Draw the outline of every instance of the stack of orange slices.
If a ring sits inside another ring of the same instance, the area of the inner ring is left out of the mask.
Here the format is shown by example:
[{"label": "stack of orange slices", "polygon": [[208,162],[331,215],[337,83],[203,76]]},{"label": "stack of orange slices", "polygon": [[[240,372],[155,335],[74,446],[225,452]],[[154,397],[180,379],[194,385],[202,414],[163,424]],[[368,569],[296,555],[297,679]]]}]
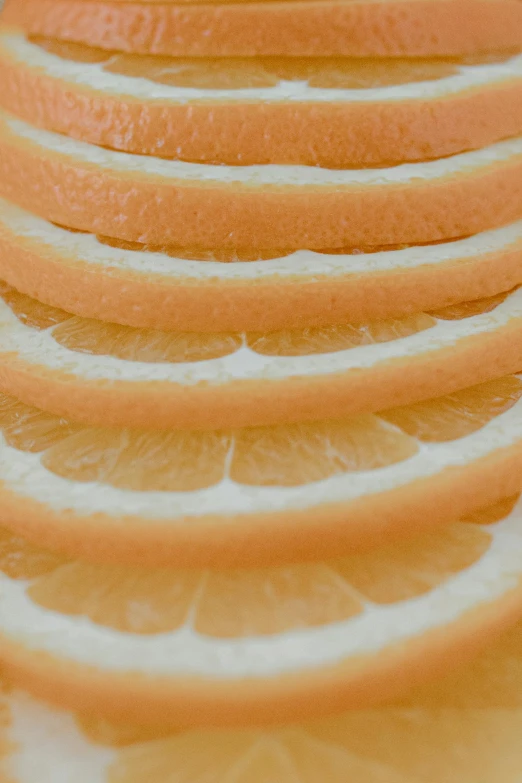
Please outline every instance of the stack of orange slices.
[{"label": "stack of orange slices", "polygon": [[522,708],[522,2],[513,0],[6,0],[0,30],[0,782],[16,783],[520,783]]}]

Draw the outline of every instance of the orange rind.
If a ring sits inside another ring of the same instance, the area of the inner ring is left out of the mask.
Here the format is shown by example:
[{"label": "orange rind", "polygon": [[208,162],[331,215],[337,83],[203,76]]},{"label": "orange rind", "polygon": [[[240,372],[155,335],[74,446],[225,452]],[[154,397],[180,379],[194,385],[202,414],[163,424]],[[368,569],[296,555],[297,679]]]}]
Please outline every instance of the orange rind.
[{"label": "orange rind", "polygon": [[522,10],[517,0],[430,0],[416,2],[411,0],[339,2],[324,0],[313,2],[296,2],[178,3],[101,2],[93,0],[8,0],[4,12],[6,21],[24,26],[28,32],[123,51],[184,56],[249,56],[253,55],[326,56],[336,55],[380,57],[442,55],[453,55],[518,48],[522,45]]}]

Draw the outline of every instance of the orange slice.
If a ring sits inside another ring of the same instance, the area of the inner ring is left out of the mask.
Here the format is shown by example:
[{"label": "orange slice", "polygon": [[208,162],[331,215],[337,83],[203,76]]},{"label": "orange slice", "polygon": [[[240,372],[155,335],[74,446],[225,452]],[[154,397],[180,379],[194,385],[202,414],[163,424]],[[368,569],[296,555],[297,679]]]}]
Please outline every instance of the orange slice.
[{"label": "orange slice", "polygon": [[401,543],[383,545],[368,553],[319,563],[240,571],[181,571],[94,565],[65,559],[31,546],[3,530],[0,534],[0,661],[4,673],[37,695],[70,708],[144,722],[165,720],[183,725],[224,725],[285,721],[378,702],[470,655],[522,612],[522,504],[512,499],[483,514]]},{"label": "orange slice", "polygon": [[403,536],[441,523],[521,490],[522,444],[522,381],[514,375],[454,394],[381,413],[310,423],[200,432],[89,428],[46,413],[4,396],[0,397],[0,502],[5,524],[38,544],[105,562],[199,566],[261,564],[327,557],[355,548],[367,548],[381,542],[383,536]]},{"label": "orange slice", "polygon": [[182,56],[248,56],[254,54],[277,55],[413,56],[461,54],[520,47],[522,43],[522,12],[518,0],[427,0],[420,4],[414,0],[381,0],[377,2],[334,2],[327,0],[312,2],[285,2],[187,3],[182,0],[179,5],[171,3],[102,2],[96,0],[8,0],[4,13],[6,20],[24,25],[29,32],[125,51]]},{"label": "orange slice", "polygon": [[522,288],[483,300],[456,305],[437,312],[363,324],[262,332],[227,332],[215,333],[171,332],[137,328],[73,316],[64,311],[45,305],[0,282],[0,388],[26,403],[91,425],[143,427],[149,429],[209,429],[310,421],[365,413],[445,394],[522,369]]},{"label": "orange slice", "polygon": [[217,251],[140,245],[64,230],[0,199],[0,276],[21,292],[80,316],[151,329],[206,332],[283,330],[390,319],[495,295],[522,282],[522,221],[459,241],[416,247],[349,249],[337,251]]},{"label": "orange slice", "polygon": [[96,144],[125,151],[202,162],[236,164],[295,163],[335,167],[385,164],[441,157],[487,145],[522,132],[522,57],[493,56],[472,59],[394,60],[381,61],[325,58],[189,60],[119,54],[46,39],[29,40],[17,31],[3,30],[0,34],[0,63],[5,78],[0,100],[2,107],[34,124]]},{"label": "orange slice", "polygon": [[302,722],[281,728],[211,729],[176,731],[166,726],[152,728],[125,723],[110,723],[98,716],[77,715],[45,705],[20,691],[7,690],[2,699],[3,774],[10,783],[96,783],[163,783],[174,780],[178,783],[266,783],[346,783],[347,779],[365,783],[445,783],[456,780],[462,783],[519,783],[522,758],[520,735],[522,728],[522,633],[519,625],[467,665],[439,680],[431,695],[418,692],[407,706],[389,706],[379,709],[365,709],[326,719]]},{"label": "orange slice", "polygon": [[131,241],[210,247],[320,248],[362,244],[396,244],[404,242],[423,242],[472,234],[522,217],[522,137],[444,159],[380,169],[341,170],[285,165],[238,166],[212,165],[166,160],[109,150],[34,127],[12,116],[0,113],[0,194],[30,211],[63,225]]}]

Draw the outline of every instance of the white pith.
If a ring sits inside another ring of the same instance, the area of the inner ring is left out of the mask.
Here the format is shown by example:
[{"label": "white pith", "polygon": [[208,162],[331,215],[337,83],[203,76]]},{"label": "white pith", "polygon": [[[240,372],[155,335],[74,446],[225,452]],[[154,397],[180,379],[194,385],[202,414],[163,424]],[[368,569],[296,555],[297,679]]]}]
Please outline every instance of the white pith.
[{"label": "white pith", "polygon": [[72,715],[39,702],[24,693],[17,691],[5,697],[11,717],[11,724],[6,732],[9,740],[14,743],[13,751],[3,763],[6,769],[13,777],[13,783],[88,783],[108,783],[109,767],[116,757],[116,750],[105,748],[89,740],[78,728]]}]

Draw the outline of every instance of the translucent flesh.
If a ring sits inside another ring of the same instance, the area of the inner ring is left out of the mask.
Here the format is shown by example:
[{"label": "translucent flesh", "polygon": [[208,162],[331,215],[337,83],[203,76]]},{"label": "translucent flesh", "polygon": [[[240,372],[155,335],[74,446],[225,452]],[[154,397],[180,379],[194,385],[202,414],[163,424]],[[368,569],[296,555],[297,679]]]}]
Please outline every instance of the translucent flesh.
[{"label": "translucent flesh", "polygon": [[472,433],[515,404],[522,395],[522,383],[517,376],[507,376],[454,394],[386,411],[376,415],[366,415],[337,420],[223,431],[147,431],[126,429],[89,427],[73,423],[23,404],[11,397],[0,395],[0,428],[8,444],[22,451],[39,452],[46,468],[58,475],[81,482],[99,482],[126,489],[187,492],[213,486],[227,476],[237,483],[252,486],[300,486],[345,473],[373,470],[405,460],[417,453],[419,441],[438,442],[453,440]]},{"label": "translucent flesh", "polygon": [[333,353],[365,345],[388,342],[431,329],[439,320],[457,320],[491,311],[507,294],[449,307],[432,314],[421,313],[401,318],[370,322],[358,325],[348,324],[318,328],[308,328],[296,330],[282,330],[265,333],[215,333],[173,332],[127,326],[74,316],[62,310],[43,304],[3,283],[0,287],[0,296],[22,323],[36,329],[49,330],[56,342],[73,351],[108,356],[124,360],[155,363],[166,362],[172,363],[205,361],[233,354],[243,346],[258,354],[274,356],[301,356]]},{"label": "translucent flesh", "polygon": [[45,608],[62,614],[87,617],[95,623],[133,634],[158,634],[189,625],[202,635],[223,639],[277,634],[344,621],[359,614],[372,605],[386,605],[415,598],[432,590],[477,561],[488,549],[491,538],[487,530],[472,523],[456,522],[436,532],[389,544],[377,550],[328,562],[246,570],[223,570],[209,571],[135,568],[87,563],[52,554],[0,529],[0,569],[12,579],[31,580],[26,589],[32,601]]},{"label": "translucent flesh", "polygon": [[345,783],[352,780],[362,783],[435,783],[457,780],[461,783],[488,782],[519,783],[522,760],[522,748],[519,739],[522,728],[522,710],[422,709],[383,708],[379,710],[361,710],[318,723],[274,730],[242,731],[193,731],[122,748],[109,772],[109,783],[205,783],[280,783]]},{"label": "translucent flesh", "polygon": [[455,74],[460,66],[503,61],[510,55],[505,53],[459,58],[397,58],[386,60],[380,59],[276,57],[234,58],[199,58],[195,59],[126,54],[91,48],[81,44],[74,44],[41,37],[33,37],[32,41],[46,50],[66,60],[101,65],[105,71],[126,76],[144,78],[157,83],[180,87],[211,89],[265,88],[275,86],[282,81],[308,82],[311,87],[328,88],[365,89],[441,79]]}]

